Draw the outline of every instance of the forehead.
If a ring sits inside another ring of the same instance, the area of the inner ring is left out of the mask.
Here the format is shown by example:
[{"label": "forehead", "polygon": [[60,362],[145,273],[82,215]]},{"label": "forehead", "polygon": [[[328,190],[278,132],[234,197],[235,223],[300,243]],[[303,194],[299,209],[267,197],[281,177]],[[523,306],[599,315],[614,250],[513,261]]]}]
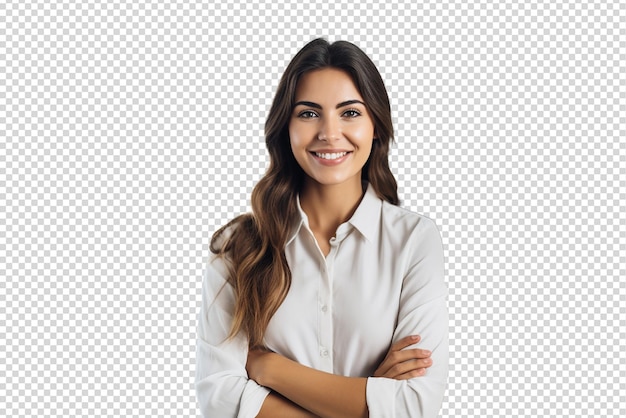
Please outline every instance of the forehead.
[{"label": "forehead", "polygon": [[333,105],[343,101],[355,99],[363,100],[351,77],[345,71],[334,68],[326,68],[317,70],[310,71],[302,75],[297,84],[295,101],[304,100],[312,101],[321,104],[327,103]]}]

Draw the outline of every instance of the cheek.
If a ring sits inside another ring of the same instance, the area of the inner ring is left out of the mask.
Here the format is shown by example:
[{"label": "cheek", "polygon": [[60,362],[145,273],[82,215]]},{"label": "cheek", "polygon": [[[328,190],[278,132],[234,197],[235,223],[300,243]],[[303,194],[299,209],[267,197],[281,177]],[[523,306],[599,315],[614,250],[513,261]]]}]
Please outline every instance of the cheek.
[{"label": "cheek", "polygon": [[303,156],[303,151],[305,148],[305,143],[304,138],[301,131],[290,127],[288,133],[289,131],[289,142],[292,153],[298,163],[302,164]]},{"label": "cheek", "polygon": [[298,148],[299,138],[298,134],[290,129],[289,130],[289,141],[291,149],[294,154],[296,154],[297,148]]},{"label": "cheek", "polygon": [[309,126],[295,125],[289,125],[288,133],[289,131],[290,144],[293,151],[296,154],[300,152],[309,145],[312,135],[316,131]]},{"label": "cheek", "polygon": [[[352,127],[349,133],[350,137],[354,142],[358,143],[359,147],[364,148],[371,147],[374,135],[373,127],[366,125],[360,125]],[[348,134],[348,132],[345,133]]]}]

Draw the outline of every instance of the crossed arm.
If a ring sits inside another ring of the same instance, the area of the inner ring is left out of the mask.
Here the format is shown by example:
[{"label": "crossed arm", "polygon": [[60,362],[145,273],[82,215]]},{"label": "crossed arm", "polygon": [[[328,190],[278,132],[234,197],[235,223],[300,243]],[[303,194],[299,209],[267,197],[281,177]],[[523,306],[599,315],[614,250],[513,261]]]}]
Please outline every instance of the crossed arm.
[{"label": "crossed arm", "polygon": [[[204,415],[234,418],[270,417],[333,417],[337,416],[408,417],[435,417],[439,409],[444,395],[448,370],[448,316],[446,304],[447,289],[443,281],[443,267],[442,250],[437,230],[432,226],[422,233],[426,236],[415,246],[416,260],[408,269],[403,281],[398,318],[393,338],[418,332],[423,336],[419,343],[432,351],[432,357],[405,348],[416,343],[401,339],[396,342],[372,377],[350,378],[329,374],[306,367],[274,353],[249,351],[247,339],[241,333],[231,340],[227,338],[231,324],[235,296],[232,287],[226,285],[226,270],[219,261],[210,263],[204,273],[202,307],[198,317],[197,341],[196,388],[200,410]],[[423,379],[418,371],[430,366],[427,373],[422,372]],[[424,360],[433,357],[429,365]]]},{"label": "crossed arm", "polygon": [[[325,418],[344,417],[369,417],[366,401],[366,388],[367,378],[359,377],[345,377],[324,372],[304,366],[275,353],[261,350],[251,350],[248,355],[246,367],[249,377],[261,385],[274,390],[266,398],[257,417],[300,417],[304,418],[321,417]],[[404,348],[419,342],[420,336],[409,336],[392,345],[386,357],[375,372],[374,376],[403,380],[424,375],[425,371],[432,363],[429,350]]]}]

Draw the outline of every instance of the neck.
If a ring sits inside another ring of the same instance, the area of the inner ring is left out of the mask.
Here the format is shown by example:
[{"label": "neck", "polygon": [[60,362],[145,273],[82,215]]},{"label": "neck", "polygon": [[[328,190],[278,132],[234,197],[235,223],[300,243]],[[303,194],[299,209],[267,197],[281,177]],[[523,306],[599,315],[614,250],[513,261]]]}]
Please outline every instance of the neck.
[{"label": "neck", "polygon": [[333,236],[338,226],[350,218],[358,206],[364,194],[360,178],[360,176],[355,176],[355,181],[350,181],[335,185],[323,185],[309,179],[305,181],[300,194],[300,203],[303,210],[307,215],[311,229],[329,237]]}]

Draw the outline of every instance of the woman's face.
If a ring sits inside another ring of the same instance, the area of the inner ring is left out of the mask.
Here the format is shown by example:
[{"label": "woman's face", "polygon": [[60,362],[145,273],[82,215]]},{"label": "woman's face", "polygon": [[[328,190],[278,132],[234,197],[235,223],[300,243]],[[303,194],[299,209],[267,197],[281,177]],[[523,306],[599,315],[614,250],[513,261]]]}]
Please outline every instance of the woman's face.
[{"label": "woman's face", "polygon": [[296,90],[295,103],[289,124],[290,145],[295,158],[308,177],[319,184],[333,185],[351,182],[360,187],[361,171],[371,152],[374,135],[374,123],[367,111],[362,98],[349,75],[343,71],[333,68],[325,68],[306,73],[299,79]]}]

